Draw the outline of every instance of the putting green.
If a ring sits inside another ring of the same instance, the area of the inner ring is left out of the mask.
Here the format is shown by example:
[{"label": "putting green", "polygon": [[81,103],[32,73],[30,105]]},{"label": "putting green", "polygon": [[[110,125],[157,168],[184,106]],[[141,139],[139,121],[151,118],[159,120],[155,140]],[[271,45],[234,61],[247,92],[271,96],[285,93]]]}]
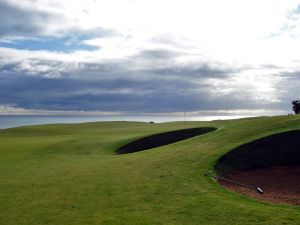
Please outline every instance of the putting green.
[{"label": "putting green", "polygon": [[[132,225],[139,224],[250,224],[300,224],[300,207],[267,203],[247,197],[224,188],[209,177],[204,176],[205,172],[213,170],[218,159],[231,150],[245,143],[273,134],[290,130],[300,129],[300,116],[281,116],[279,117],[265,117],[235,120],[204,122],[179,122],[156,124],[133,122],[107,122],[61,125],[53,125],[37,126],[0,130],[0,224],[6,225],[25,224],[128,224]],[[194,127],[217,127],[215,131],[154,149],[128,154],[115,154],[118,148],[136,139],[154,134]]]}]

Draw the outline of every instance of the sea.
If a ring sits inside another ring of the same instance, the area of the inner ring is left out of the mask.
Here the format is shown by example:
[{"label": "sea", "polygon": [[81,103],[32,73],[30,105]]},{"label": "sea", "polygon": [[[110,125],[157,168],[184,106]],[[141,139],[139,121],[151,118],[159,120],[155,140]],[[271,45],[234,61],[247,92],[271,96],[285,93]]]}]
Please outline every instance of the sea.
[{"label": "sea", "polygon": [[160,123],[164,122],[179,121],[207,121],[219,119],[234,119],[240,117],[234,116],[192,116],[188,117],[178,116],[122,116],[118,115],[92,116],[70,116],[36,115],[0,115],[0,129],[11,128],[16,127],[33,125],[52,124],[82,123],[86,122],[107,121],[130,121],[151,122]]}]

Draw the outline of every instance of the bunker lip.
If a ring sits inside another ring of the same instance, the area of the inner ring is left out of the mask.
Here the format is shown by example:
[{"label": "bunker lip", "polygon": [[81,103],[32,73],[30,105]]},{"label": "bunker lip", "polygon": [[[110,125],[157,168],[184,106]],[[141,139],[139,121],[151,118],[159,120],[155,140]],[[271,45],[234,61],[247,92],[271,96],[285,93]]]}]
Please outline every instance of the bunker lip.
[{"label": "bunker lip", "polygon": [[136,152],[150,149],[174,143],[207,133],[217,130],[217,128],[211,127],[200,127],[198,128],[191,128],[172,131],[156,134],[139,139],[125,145],[119,148],[117,151],[118,154],[123,154]]},{"label": "bunker lip", "polygon": [[218,179],[218,182],[222,185],[240,193],[260,199],[276,203],[285,203],[300,206],[300,130],[295,130],[271,135],[257,140],[240,146],[221,157],[218,162],[215,168],[215,171],[220,177],[251,186],[259,187],[265,192],[261,195],[253,190],[249,189]]}]

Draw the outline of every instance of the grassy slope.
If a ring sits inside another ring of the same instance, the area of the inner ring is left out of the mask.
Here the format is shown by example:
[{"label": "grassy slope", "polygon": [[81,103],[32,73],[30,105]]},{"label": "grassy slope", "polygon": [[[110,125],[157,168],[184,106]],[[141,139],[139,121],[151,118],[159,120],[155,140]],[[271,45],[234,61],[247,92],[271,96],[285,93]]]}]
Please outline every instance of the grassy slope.
[{"label": "grassy slope", "polygon": [[49,125],[0,130],[0,224],[6,225],[37,224],[68,224],[72,225],[97,224],[206,224],[300,224],[300,207],[269,204],[248,198],[223,188],[210,178],[203,176],[204,172],[212,169],[215,162],[221,155],[240,144],[277,132],[293,129],[300,129],[300,117],[295,116],[247,119],[229,121],[197,122],[186,123],[186,127],[207,126],[219,127],[217,131],[156,149],[125,155],[114,155],[114,150],[122,144],[144,135],[183,128],[183,123],[173,123],[155,124],[120,122],[108,122],[67,125]]}]

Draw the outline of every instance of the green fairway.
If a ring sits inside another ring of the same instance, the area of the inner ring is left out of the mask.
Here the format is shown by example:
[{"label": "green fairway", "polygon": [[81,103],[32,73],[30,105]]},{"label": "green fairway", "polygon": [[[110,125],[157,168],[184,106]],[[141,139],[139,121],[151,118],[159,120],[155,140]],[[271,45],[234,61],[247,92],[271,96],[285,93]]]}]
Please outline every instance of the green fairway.
[{"label": "green fairway", "polygon": [[[225,153],[244,143],[272,134],[290,130],[300,129],[300,116],[276,116],[223,121],[201,122],[178,122],[157,124],[137,122],[104,122],[64,125],[50,125],[26,127],[0,130],[0,225],[42,224],[56,225],[65,224],[74,225],[101,224],[156,225],[176,224],[180,225],[195,224],[244,224],[300,224],[300,207],[284,205],[277,205],[256,200],[225,189],[209,177],[204,176],[204,173],[213,169],[216,162]],[[214,127],[218,130],[158,148],[128,154],[116,154],[116,150],[121,146],[139,138],[158,133],[193,127]]]}]

